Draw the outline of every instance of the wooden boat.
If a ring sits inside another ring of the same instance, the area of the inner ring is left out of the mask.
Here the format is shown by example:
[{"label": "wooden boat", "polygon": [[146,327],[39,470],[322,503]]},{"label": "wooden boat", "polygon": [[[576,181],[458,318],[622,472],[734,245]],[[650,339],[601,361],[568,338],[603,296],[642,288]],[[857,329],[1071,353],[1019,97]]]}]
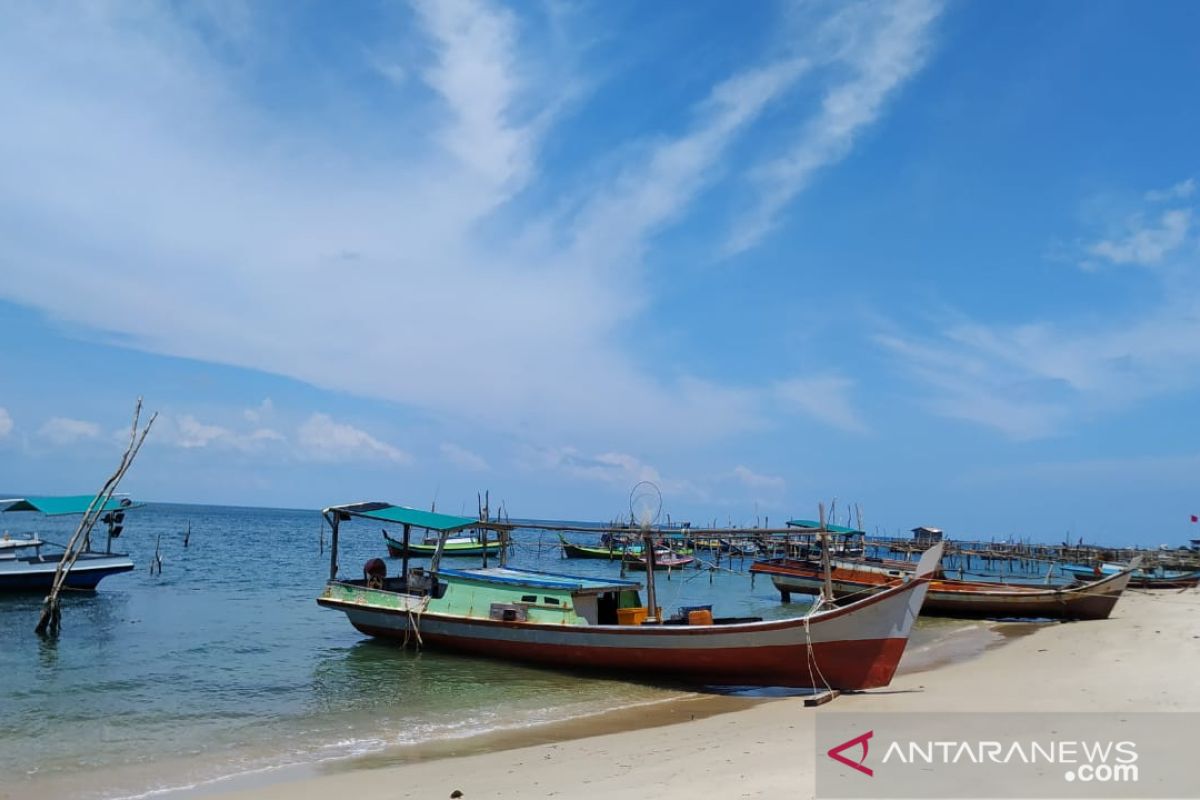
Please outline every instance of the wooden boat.
[{"label": "wooden boat", "polygon": [[614,541],[611,547],[607,546],[600,547],[580,545],[569,541],[560,532],[559,536],[560,546],[564,557],[597,560],[621,560],[626,552],[640,554],[642,549],[640,544],[628,544]]},{"label": "wooden boat", "polygon": [[[655,552],[654,569],[659,571],[680,569],[690,566],[697,560],[693,557],[667,551]],[[646,571],[648,567],[647,558],[631,556],[625,559],[623,563],[627,569],[635,571]]]},{"label": "wooden boat", "polygon": [[[1141,589],[1177,589],[1190,588],[1200,585],[1200,571],[1189,572],[1168,570],[1161,568],[1153,570],[1134,569],[1129,586]],[[1102,576],[1116,574],[1126,568],[1122,565],[1107,562],[1093,566],[1073,564],[1060,564],[1060,570],[1080,581],[1093,581]]]},{"label": "wooden boat", "polygon": [[[65,554],[64,548],[42,540],[37,535],[15,538],[6,533],[0,540],[0,592],[41,592],[50,590],[60,562]],[[108,546],[104,552],[91,550],[89,541],[66,575],[63,586],[74,590],[94,591],[101,580],[111,575],[130,571],[135,567],[127,554],[111,552],[111,542],[122,533],[124,513],[131,505],[128,500],[112,499],[103,509],[107,526]],[[31,497],[0,500],[0,512],[14,512],[23,511],[40,512],[48,516],[82,515],[93,501],[92,495],[66,497]]]},{"label": "wooden boat", "polygon": [[[974,618],[1106,619],[1131,579],[1131,570],[1126,570],[1085,584],[1061,587],[966,581],[942,578],[932,580],[922,612],[927,615]],[[831,563],[831,582],[834,595],[839,598],[858,598],[899,585],[910,579],[912,574],[908,570],[867,563],[834,559]],[[820,594],[824,581],[821,564],[806,560],[774,559],[752,563],[751,573],[768,575],[786,603],[792,593]]]},{"label": "wooden boat", "polygon": [[695,614],[696,624],[670,624],[656,618],[652,572],[648,574],[649,608],[642,605],[639,582],[597,579],[500,567],[468,570],[440,569],[436,556],[430,567],[388,579],[373,564],[361,580],[341,580],[336,576],[339,523],[355,518],[401,520],[449,535],[479,521],[421,512],[419,518],[383,502],[329,507],[324,513],[333,531],[330,580],[317,603],[345,613],[353,627],[368,635],[478,655],[523,661],[558,668],[624,675],[643,674],[674,683],[864,689],[887,685],[892,678],[941,553],[940,545],[926,552],[912,579],[843,607],[817,611],[802,617],[766,621],[756,618],[715,618]]},{"label": "wooden boat", "polygon": [[[450,539],[446,542],[443,555],[449,557],[481,557],[486,549],[489,555],[498,554],[503,546],[498,540],[487,541],[486,545],[476,536],[463,536]],[[437,540],[430,542],[409,542],[407,546],[407,555],[411,558],[431,558],[437,549]],[[383,535],[389,556],[396,558],[404,557],[406,553],[404,541],[393,538],[384,530]]]},{"label": "wooden boat", "polygon": [[[613,541],[611,546],[605,545],[597,547],[593,546],[580,545],[569,541],[560,532],[559,537],[561,550],[565,558],[575,558],[597,560],[623,560],[632,561],[640,559],[643,548],[640,543],[636,543]],[[693,552],[690,548],[680,548],[672,547],[669,551],[665,550],[659,551],[673,553],[675,557],[682,557],[691,556]]]}]

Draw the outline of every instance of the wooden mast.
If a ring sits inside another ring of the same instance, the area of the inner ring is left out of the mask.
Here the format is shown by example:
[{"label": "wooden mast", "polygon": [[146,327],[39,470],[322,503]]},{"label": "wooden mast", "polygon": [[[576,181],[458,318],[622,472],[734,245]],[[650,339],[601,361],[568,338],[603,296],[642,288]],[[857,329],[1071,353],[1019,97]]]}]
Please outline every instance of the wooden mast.
[{"label": "wooden mast", "polygon": [[337,580],[338,566],[337,558],[338,554],[340,512],[336,510],[326,510],[323,515],[331,527],[330,564],[330,572],[329,581]]},{"label": "wooden mast", "polygon": [[657,602],[655,584],[655,556],[650,527],[647,525],[643,527],[643,552],[646,562],[647,582],[646,580],[648,610],[647,622],[659,623]]},{"label": "wooden mast", "polygon": [[832,586],[830,555],[830,538],[826,526],[825,508],[823,503],[819,503],[819,518],[820,530],[819,535],[822,545],[822,562],[823,572],[822,605],[833,605],[834,598]]}]

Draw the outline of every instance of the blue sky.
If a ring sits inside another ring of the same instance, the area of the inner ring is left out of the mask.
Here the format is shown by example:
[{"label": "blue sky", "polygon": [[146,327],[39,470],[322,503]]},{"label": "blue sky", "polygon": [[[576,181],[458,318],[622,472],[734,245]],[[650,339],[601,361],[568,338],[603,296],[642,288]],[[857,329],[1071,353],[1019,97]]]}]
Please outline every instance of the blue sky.
[{"label": "blue sky", "polygon": [[91,490],[112,468],[135,396],[161,415],[126,488],[148,499],[310,507],[368,498],[470,511],[485,488],[515,516],[609,517],[621,513],[637,480],[655,480],[675,518],[740,523],[813,514],[818,500],[861,505],[867,527],[888,532],[933,523],[958,536],[1178,543],[1199,533],[1187,518],[1200,509],[1200,158],[1198,5],[1186,3],[952,3],[483,3],[453,0],[410,3],[133,3],[8,6],[0,30],[0,375],[0,488],[58,494]]}]

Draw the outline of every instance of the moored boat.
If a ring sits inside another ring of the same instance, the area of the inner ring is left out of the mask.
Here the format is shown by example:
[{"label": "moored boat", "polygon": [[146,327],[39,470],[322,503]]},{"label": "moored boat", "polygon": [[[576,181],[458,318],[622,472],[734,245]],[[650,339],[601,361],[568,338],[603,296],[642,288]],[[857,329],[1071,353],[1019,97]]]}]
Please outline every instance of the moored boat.
[{"label": "moored boat", "polygon": [[[0,540],[0,591],[15,592],[38,592],[50,590],[65,552],[63,547],[43,540],[36,534],[18,538],[6,533]],[[127,554],[111,552],[111,541],[121,535],[124,513],[131,504],[126,499],[111,499],[102,510],[106,516],[108,545],[105,552],[92,550],[88,541],[65,575],[63,586],[74,590],[93,591],[104,577],[133,570],[134,565]],[[93,496],[72,496],[68,497],[31,497],[0,500],[0,512],[39,512],[49,516],[82,515],[93,501]]]},{"label": "moored boat", "polygon": [[[696,559],[691,556],[682,555],[668,551],[655,552],[653,569],[660,571],[682,569],[695,563]],[[626,569],[637,571],[646,571],[649,567],[647,559],[639,556],[629,556],[623,562]]]},{"label": "moored boat", "polygon": [[[492,540],[485,543],[477,536],[458,536],[447,540],[444,546],[443,555],[449,557],[481,557],[485,551],[490,555],[498,554],[503,545],[497,540]],[[383,534],[389,557],[400,558],[407,555],[412,558],[431,558],[437,550],[437,542],[406,542],[393,537],[385,530]]]},{"label": "moored boat", "polygon": [[[1132,570],[1128,570],[1084,584],[1064,587],[1009,584],[941,578],[932,580],[922,611],[925,615],[976,618],[1107,619],[1130,579]],[[903,569],[835,559],[830,564],[830,584],[835,597],[857,599],[909,581],[913,573]],[[786,602],[792,593],[819,594],[825,581],[821,565],[809,560],[773,559],[756,562],[751,566],[751,573],[768,575]]]},{"label": "moored boat", "polygon": [[[1176,570],[1166,570],[1160,567],[1152,570],[1137,569],[1133,570],[1129,584],[1131,588],[1148,589],[1178,589],[1195,587],[1200,584],[1200,571],[1187,572]],[[1093,581],[1100,577],[1116,574],[1128,568],[1123,565],[1105,562],[1094,566],[1074,564],[1059,564],[1061,571],[1079,581]]]},{"label": "moored boat", "polygon": [[[925,553],[912,579],[840,608],[828,608],[790,619],[712,618],[708,613],[689,615],[678,622],[662,621],[654,603],[652,574],[647,575],[648,604],[642,605],[641,584],[500,567],[467,570],[441,569],[436,556],[428,569],[413,569],[395,578],[382,575],[374,564],[361,580],[340,580],[337,575],[337,547],[339,524],[355,518],[396,520],[404,515],[386,502],[328,507],[324,513],[333,530],[330,579],[317,603],[345,613],[353,626],[367,635],[438,647],[470,654],[524,661],[557,668],[652,676],[673,683],[863,689],[887,685],[895,671],[940,555],[940,545]],[[424,513],[408,522],[447,536],[479,521]]]}]

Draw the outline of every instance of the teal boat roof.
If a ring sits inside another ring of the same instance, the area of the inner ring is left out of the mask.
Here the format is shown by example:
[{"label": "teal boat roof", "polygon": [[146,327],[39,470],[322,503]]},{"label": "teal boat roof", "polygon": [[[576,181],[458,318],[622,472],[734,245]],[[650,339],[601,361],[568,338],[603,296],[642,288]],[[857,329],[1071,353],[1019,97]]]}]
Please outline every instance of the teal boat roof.
[{"label": "teal boat roof", "polygon": [[[80,514],[84,514],[95,499],[95,495],[78,495],[74,496],[47,496],[4,499],[0,500],[0,512],[20,511],[34,511],[43,513],[49,516]],[[127,509],[130,505],[128,498],[114,497],[109,499],[101,510],[110,511]]]},{"label": "teal boat roof", "polygon": [[[818,530],[822,527],[819,521],[798,519],[796,520],[789,520],[786,524],[790,527]],[[865,534],[864,531],[848,527],[830,524],[826,524],[825,530],[833,533],[846,534]]]},{"label": "teal boat roof", "polygon": [[641,588],[642,584],[636,581],[605,579],[599,579],[532,570],[526,570],[502,567],[460,570],[443,568],[438,570],[438,576],[465,579],[501,584],[553,589],[575,592],[592,592],[615,591]]},{"label": "teal boat roof", "polygon": [[350,515],[379,521],[411,526],[441,532],[452,532],[478,525],[480,521],[473,518],[443,514],[380,502],[367,502],[325,508],[325,512],[334,511],[343,512]]}]

